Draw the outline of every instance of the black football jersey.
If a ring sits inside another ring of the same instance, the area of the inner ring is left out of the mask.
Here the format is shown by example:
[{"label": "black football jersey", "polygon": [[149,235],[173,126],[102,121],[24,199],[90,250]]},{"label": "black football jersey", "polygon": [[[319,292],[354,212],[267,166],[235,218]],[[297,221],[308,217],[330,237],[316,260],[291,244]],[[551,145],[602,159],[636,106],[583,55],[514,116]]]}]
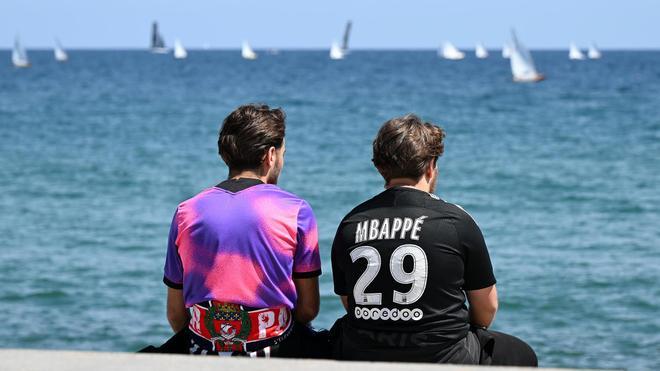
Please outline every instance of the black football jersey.
[{"label": "black football jersey", "polygon": [[464,338],[469,330],[469,319],[465,291],[485,288],[496,284],[487,248],[480,230],[470,215],[458,206],[444,201],[432,194],[409,187],[393,187],[358,206],[345,217],[338,228],[332,247],[332,261],[334,288],[336,294],[348,297],[349,307],[343,330],[344,351],[342,357],[349,359],[372,359],[410,361],[437,361],[443,351]]}]

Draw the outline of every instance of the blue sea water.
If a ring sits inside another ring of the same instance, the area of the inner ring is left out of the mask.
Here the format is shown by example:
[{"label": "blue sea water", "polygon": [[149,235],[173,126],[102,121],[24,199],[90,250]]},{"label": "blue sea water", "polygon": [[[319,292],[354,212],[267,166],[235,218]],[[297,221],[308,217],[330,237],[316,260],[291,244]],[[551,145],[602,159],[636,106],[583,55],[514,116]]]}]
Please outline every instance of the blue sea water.
[{"label": "blue sea water", "polygon": [[450,62],[438,59],[433,51],[355,51],[344,61],[330,61],[325,51],[287,51],[244,62],[236,51],[192,51],[185,62],[140,51],[70,51],[70,63],[56,65],[49,51],[31,52],[32,68],[18,71],[9,66],[9,53],[2,50],[0,72],[0,298],[0,347],[53,348],[131,351],[164,341],[170,333],[165,316],[165,286],[161,283],[168,228],[177,203],[225,178],[228,171],[217,155],[216,140],[220,122],[234,107],[249,101],[284,107],[288,115],[286,164],[279,184],[310,201],[318,217],[324,274],[321,279],[322,309],[315,325],[328,328],[343,310],[332,290],[329,250],[337,223],[353,206],[381,191],[383,183],[371,164],[370,144],[379,126],[387,119],[413,111],[447,130],[445,155],[440,160],[439,196],[465,207],[481,226],[491,253],[500,292],[500,307],[494,327],[525,339],[536,349],[542,366],[617,367],[648,370],[660,366],[660,52],[606,52],[600,61],[569,62],[564,52],[536,52],[533,57],[548,80],[534,85],[512,84],[507,61],[497,57]]}]

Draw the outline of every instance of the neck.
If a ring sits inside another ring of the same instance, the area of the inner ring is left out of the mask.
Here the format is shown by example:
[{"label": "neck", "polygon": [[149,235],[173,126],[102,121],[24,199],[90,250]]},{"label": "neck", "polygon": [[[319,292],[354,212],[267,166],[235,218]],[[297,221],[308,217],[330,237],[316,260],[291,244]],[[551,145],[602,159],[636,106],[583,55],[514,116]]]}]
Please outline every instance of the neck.
[{"label": "neck", "polygon": [[394,187],[405,187],[414,188],[426,192],[430,192],[430,183],[426,180],[424,176],[417,180],[410,178],[394,178],[385,184],[385,188],[388,189]]},{"label": "neck", "polygon": [[256,179],[261,181],[264,183],[268,183],[268,179],[267,175],[262,175],[253,170],[242,170],[244,171],[230,172],[228,178],[229,179],[235,180],[241,178]]}]

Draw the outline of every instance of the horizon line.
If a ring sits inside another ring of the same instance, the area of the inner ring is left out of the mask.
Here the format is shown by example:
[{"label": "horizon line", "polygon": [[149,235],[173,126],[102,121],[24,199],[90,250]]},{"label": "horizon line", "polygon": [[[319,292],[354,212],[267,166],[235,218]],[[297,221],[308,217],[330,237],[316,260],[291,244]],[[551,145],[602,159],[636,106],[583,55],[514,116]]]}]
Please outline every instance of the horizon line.
[{"label": "horizon line", "polygon": [[[67,51],[141,51],[150,52],[150,47],[128,47],[120,46],[98,47],[63,47]],[[359,48],[349,48],[350,52],[369,51],[438,51],[441,47],[387,47],[383,48],[379,47],[361,47]],[[252,47],[256,51],[328,51],[330,47]],[[623,51],[660,51],[660,47],[598,47],[599,50],[612,52]],[[195,46],[191,47],[186,47],[186,51],[240,51],[242,47],[214,47],[206,48],[202,46]],[[549,47],[527,47],[531,51],[554,51],[561,52],[569,50],[569,48]],[[38,51],[51,51],[55,48],[51,46],[23,47],[27,50]],[[10,46],[0,46],[0,51],[7,51],[11,52],[14,49]],[[457,47],[458,49],[468,51],[475,51],[474,47],[467,48]],[[489,52],[502,50],[502,48],[485,48]],[[168,52],[174,48],[168,47]],[[586,50],[587,48],[580,48]]]}]

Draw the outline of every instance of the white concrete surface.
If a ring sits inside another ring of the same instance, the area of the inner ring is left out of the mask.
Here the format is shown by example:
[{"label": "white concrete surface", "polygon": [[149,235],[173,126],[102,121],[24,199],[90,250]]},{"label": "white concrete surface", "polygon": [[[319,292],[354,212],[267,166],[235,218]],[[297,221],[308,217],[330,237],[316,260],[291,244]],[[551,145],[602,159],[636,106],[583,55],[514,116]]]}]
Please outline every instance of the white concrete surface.
[{"label": "white concrete surface", "polygon": [[[258,359],[198,356],[147,354],[95,352],[38,350],[0,349],[0,371],[128,371],[132,370],[141,371],[145,370],[164,371],[305,371],[355,371],[393,371],[397,370],[414,371],[456,371],[483,370],[487,367],[425,364],[362,362],[348,362],[312,360]],[[496,367],[497,371],[514,370],[533,370],[524,368]]]}]

